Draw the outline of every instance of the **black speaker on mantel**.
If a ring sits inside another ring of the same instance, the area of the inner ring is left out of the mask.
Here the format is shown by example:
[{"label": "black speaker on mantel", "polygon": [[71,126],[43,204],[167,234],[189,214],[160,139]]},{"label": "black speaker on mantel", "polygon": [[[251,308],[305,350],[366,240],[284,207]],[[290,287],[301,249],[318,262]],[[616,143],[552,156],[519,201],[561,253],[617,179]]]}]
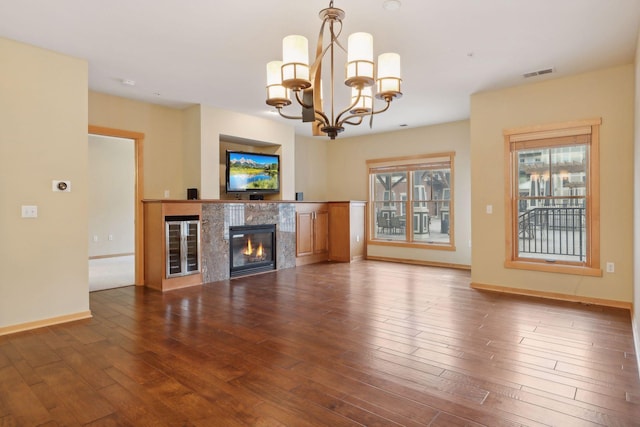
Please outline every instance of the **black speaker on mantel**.
[{"label": "black speaker on mantel", "polygon": [[196,188],[188,188],[187,191],[187,199],[190,200],[197,200],[198,198],[198,189]]},{"label": "black speaker on mantel", "polygon": [[295,200],[298,201],[303,201],[303,192],[296,192],[295,195]]},{"label": "black speaker on mantel", "polygon": [[264,200],[264,195],[260,194],[250,194],[249,199],[252,200]]}]

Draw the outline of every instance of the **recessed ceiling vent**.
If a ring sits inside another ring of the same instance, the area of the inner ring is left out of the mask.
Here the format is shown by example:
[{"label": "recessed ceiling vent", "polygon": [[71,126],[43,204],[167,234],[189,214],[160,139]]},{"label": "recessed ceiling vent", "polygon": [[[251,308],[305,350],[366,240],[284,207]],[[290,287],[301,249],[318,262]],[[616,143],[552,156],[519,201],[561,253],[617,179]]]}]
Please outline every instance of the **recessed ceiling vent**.
[{"label": "recessed ceiling vent", "polygon": [[548,69],[543,69],[525,73],[523,75],[524,78],[529,78],[547,74],[550,74],[554,72],[554,68],[546,68]]}]

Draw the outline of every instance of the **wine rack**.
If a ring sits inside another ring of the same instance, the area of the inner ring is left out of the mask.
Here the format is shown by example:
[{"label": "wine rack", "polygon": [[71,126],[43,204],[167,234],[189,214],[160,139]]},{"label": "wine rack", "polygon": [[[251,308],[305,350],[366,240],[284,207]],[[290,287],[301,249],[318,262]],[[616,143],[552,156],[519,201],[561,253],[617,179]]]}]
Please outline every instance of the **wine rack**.
[{"label": "wine rack", "polygon": [[166,278],[170,278],[175,277],[198,273],[200,272],[200,222],[198,216],[168,216],[165,218],[166,254]]}]

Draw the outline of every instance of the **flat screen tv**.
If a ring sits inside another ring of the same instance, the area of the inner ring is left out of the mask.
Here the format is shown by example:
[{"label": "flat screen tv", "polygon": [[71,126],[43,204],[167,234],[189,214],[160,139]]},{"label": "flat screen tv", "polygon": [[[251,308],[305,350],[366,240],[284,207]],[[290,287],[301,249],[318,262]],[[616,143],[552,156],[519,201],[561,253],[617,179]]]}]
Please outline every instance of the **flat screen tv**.
[{"label": "flat screen tv", "polygon": [[227,150],[226,155],[226,189],[227,193],[239,193],[262,194],[279,193],[280,189],[280,156],[275,154],[253,153]]}]

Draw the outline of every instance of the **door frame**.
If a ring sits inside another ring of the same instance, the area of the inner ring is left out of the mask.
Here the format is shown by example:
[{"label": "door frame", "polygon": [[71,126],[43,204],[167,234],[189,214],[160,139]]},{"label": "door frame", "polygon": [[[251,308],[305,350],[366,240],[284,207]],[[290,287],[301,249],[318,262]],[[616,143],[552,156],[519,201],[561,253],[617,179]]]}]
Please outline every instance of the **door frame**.
[{"label": "door frame", "polygon": [[88,125],[88,133],[97,135],[124,138],[130,139],[134,141],[135,160],[135,211],[134,215],[135,241],[134,255],[135,263],[135,282],[136,286],[140,286],[144,285],[144,234],[143,189],[143,179],[144,175],[143,170],[143,149],[145,134],[143,133],[99,126]]}]

